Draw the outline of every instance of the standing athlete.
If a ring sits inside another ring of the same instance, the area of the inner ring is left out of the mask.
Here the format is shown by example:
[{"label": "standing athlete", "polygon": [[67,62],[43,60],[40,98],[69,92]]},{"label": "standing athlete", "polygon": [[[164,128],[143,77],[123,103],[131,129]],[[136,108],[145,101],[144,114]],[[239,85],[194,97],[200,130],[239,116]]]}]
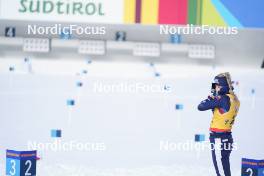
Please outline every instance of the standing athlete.
[{"label": "standing athlete", "polygon": [[[224,176],[231,176],[230,163],[230,155],[232,150],[233,142],[232,134],[231,130],[233,125],[240,106],[240,103],[236,95],[234,94],[232,85],[231,80],[230,73],[222,73],[218,75],[214,78],[214,82],[212,84],[212,94],[205,100],[201,102],[198,106],[199,111],[211,110],[213,111],[213,115],[210,127],[210,141],[212,148],[211,147],[212,154],[212,158],[215,169],[217,176],[221,176],[220,169],[224,171]],[[221,163],[217,162],[216,151],[217,151],[216,146],[216,140],[221,141]]]}]

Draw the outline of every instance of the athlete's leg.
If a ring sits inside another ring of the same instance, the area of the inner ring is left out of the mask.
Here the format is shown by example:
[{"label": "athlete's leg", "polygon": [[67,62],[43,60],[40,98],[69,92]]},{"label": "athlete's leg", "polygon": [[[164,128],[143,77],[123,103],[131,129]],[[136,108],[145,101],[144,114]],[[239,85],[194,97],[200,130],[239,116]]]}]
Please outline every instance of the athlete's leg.
[{"label": "athlete's leg", "polygon": [[229,136],[228,134],[228,136],[221,139],[222,146],[221,155],[222,158],[221,159],[223,168],[225,175],[226,176],[231,176],[230,163],[230,155],[232,150],[233,140],[231,133]]},{"label": "athlete's leg", "polygon": [[221,176],[219,170],[216,157],[215,148],[215,136],[214,136],[211,134],[210,133],[210,137],[209,140],[210,138],[211,150],[212,154],[212,158],[216,173],[217,176]]}]

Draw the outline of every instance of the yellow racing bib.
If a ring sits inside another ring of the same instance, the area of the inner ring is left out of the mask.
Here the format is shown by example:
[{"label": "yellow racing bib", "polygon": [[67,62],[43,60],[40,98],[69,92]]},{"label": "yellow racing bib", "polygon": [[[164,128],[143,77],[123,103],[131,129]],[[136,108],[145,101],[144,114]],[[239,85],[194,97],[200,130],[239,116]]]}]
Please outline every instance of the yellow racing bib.
[{"label": "yellow racing bib", "polygon": [[210,131],[217,132],[230,132],[235,121],[235,119],[238,113],[240,105],[240,102],[235,94],[227,94],[227,95],[230,99],[230,106],[229,111],[222,113],[221,113],[219,108],[215,108],[214,110],[213,117],[211,122]]}]

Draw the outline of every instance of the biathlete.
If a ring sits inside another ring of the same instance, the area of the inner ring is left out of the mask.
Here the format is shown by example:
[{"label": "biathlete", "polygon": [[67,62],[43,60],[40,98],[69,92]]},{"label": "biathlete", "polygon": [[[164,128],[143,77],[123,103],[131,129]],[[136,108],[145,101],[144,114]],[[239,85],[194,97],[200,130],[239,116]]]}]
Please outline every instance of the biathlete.
[{"label": "biathlete", "polygon": [[[211,144],[212,158],[216,173],[217,176],[221,176],[220,171],[222,168],[225,176],[231,176],[230,163],[230,156],[233,146],[233,139],[231,130],[234,123],[240,107],[240,102],[234,92],[234,89],[232,85],[230,74],[228,73],[222,73],[218,75],[214,78],[214,82],[212,84],[212,95],[208,96],[209,97],[198,105],[198,110],[203,111],[212,110],[213,115],[210,127],[210,135],[209,139]],[[221,150],[220,148],[221,156],[221,163],[217,162],[216,151],[217,151],[215,145],[217,140],[221,141]],[[218,164],[222,164],[222,166]]]}]

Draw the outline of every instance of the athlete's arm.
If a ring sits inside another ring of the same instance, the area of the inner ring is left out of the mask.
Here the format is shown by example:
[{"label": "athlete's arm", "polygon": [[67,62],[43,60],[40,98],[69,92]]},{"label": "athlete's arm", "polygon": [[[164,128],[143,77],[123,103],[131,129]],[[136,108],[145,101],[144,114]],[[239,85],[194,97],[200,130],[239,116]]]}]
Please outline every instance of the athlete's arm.
[{"label": "athlete's arm", "polygon": [[211,109],[213,109],[217,107],[220,107],[221,103],[220,98],[214,98],[209,96],[208,99],[205,100],[201,102],[198,106],[198,110],[201,111],[205,111]]},{"label": "athlete's arm", "polygon": [[230,106],[230,100],[228,96],[225,96],[211,97],[209,95],[208,99],[205,100],[201,102],[198,106],[198,110],[203,111],[205,111],[211,109],[213,110],[215,108],[221,108],[221,112],[223,112],[223,113],[229,110]]}]

